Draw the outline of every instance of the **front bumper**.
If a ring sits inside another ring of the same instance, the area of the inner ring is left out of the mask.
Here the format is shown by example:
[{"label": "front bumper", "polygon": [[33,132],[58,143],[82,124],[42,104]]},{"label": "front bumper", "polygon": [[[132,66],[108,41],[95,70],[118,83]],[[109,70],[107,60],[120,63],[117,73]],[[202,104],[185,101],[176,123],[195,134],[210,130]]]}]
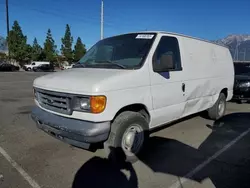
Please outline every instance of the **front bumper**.
[{"label": "front bumper", "polygon": [[104,141],[108,138],[110,130],[110,122],[100,122],[100,123],[84,121],[76,119],[72,119],[56,115],[43,110],[39,107],[35,107],[32,111],[31,116],[33,120],[37,123],[38,128],[39,128],[54,137],[74,146],[86,149],[90,149],[91,144],[99,143]]}]

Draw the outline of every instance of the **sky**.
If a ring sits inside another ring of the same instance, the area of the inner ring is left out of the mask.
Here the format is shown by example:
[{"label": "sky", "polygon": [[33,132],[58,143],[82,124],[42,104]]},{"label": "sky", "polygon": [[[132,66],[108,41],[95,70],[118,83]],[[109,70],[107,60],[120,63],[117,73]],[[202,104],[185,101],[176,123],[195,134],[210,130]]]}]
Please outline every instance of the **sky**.
[{"label": "sky", "polygon": [[[250,34],[250,0],[123,0],[104,0],[104,38],[118,34],[129,32],[151,30],[159,30],[179,33],[209,40],[213,40],[223,38],[230,34]],[[14,19],[18,21],[24,33],[28,38],[28,43],[32,43],[35,36],[39,43],[43,45],[48,28],[50,28],[59,50],[61,43],[61,39],[65,32],[65,25],[69,24],[71,28],[71,32],[74,38],[75,43],[78,35],[86,45],[88,49],[100,39],[100,10],[101,0],[9,0],[9,8],[10,26],[12,26]],[[5,0],[0,0],[0,36],[6,36],[6,23]]]}]

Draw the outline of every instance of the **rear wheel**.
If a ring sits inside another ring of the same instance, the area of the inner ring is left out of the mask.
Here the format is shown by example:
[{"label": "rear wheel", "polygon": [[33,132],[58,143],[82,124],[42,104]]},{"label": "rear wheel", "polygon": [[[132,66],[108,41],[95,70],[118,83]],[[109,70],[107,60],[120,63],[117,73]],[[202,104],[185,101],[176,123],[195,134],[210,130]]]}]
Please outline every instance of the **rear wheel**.
[{"label": "rear wheel", "polygon": [[226,98],[224,93],[220,93],[219,97],[215,104],[214,105],[214,106],[209,109],[208,110],[208,115],[210,119],[216,120],[220,118],[225,115],[226,109]]},{"label": "rear wheel", "polygon": [[145,144],[148,139],[148,124],[146,120],[141,114],[136,112],[126,111],[118,115],[114,121],[111,126],[111,131],[108,139],[104,144],[104,148],[106,153],[108,157],[118,157],[113,152],[116,148],[120,148],[125,155],[126,159],[126,161],[135,162],[140,154]]}]

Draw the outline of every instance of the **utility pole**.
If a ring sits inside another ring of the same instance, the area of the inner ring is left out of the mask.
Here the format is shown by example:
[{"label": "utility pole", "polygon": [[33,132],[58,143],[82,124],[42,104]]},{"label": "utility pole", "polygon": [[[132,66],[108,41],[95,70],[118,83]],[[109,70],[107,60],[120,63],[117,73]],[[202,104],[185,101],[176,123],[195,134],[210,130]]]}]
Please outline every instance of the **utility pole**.
[{"label": "utility pole", "polygon": [[[6,19],[7,33],[7,39],[9,36],[9,13],[8,4],[8,0],[6,0]],[[7,40],[8,52],[8,56],[10,59],[10,53],[8,41]]]},{"label": "utility pole", "polygon": [[104,29],[103,24],[104,26],[104,4],[103,0],[101,0],[101,41],[103,39],[103,35]]}]

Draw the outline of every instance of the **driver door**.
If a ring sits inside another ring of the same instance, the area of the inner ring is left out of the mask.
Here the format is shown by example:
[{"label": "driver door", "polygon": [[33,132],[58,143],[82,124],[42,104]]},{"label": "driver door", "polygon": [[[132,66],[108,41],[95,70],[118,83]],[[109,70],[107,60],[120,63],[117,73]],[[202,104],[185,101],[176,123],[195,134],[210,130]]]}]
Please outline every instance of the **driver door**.
[{"label": "driver door", "polygon": [[[153,104],[153,110],[152,127],[155,127],[177,119],[181,117],[183,113],[185,104],[185,82],[183,81],[184,73],[182,66],[180,50],[179,44],[179,40],[181,40],[176,37],[168,36],[162,36],[159,41],[158,45],[155,51],[153,56],[152,67],[152,71],[150,72],[151,82],[151,89]],[[164,63],[168,63],[168,65],[164,65]],[[168,60],[171,59],[171,61]]]}]

